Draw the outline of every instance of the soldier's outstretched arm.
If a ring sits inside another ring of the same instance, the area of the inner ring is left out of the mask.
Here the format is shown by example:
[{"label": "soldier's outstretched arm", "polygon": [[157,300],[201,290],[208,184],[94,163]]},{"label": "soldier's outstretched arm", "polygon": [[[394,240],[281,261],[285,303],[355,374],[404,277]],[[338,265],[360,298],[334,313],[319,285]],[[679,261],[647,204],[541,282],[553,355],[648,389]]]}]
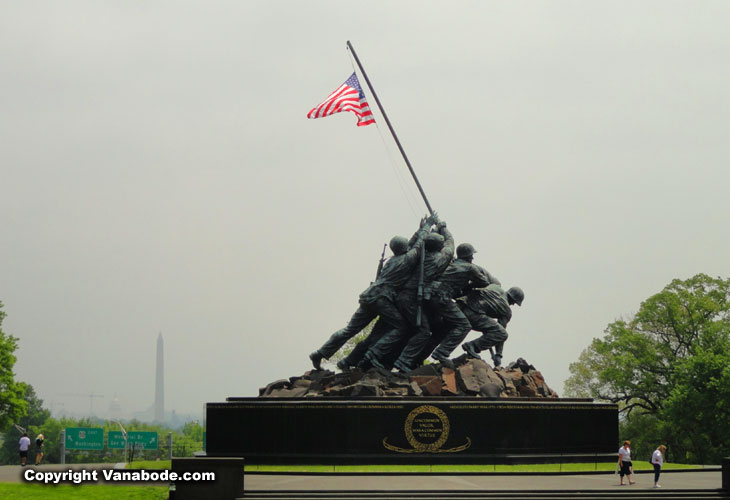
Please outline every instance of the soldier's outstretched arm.
[{"label": "soldier's outstretched arm", "polygon": [[453,236],[447,228],[445,220],[438,223],[438,231],[445,239],[444,245],[441,251],[442,255],[447,256],[450,258],[453,257],[455,248]]},{"label": "soldier's outstretched arm", "polygon": [[489,278],[488,273],[485,269],[477,265],[473,264],[470,266],[469,281],[466,288],[479,288],[488,286],[491,282]]},{"label": "soldier's outstretched arm", "polygon": [[415,233],[412,239],[412,243],[409,248],[404,257],[404,262],[409,264],[413,264],[417,263],[420,257],[421,253],[424,249],[424,240],[428,233],[428,228],[423,226],[420,230]]},{"label": "soldier's outstretched arm", "polygon": [[440,222],[440,220],[437,212],[434,212],[426,219],[428,223],[428,227],[429,227]]},{"label": "soldier's outstretched arm", "polygon": [[501,282],[493,275],[490,273],[483,267],[475,264],[475,265],[479,270],[486,278],[488,283],[487,284],[487,285],[476,286],[473,288],[480,288],[486,286],[490,284],[495,284],[501,286]]},{"label": "soldier's outstretched arm", "polygon": [[409,250],[421,245],[420,244],[427,235],[432,224],[430,221],[431,216],[422,218],[420,223],[419,228],[413,235],[409,241]]}]

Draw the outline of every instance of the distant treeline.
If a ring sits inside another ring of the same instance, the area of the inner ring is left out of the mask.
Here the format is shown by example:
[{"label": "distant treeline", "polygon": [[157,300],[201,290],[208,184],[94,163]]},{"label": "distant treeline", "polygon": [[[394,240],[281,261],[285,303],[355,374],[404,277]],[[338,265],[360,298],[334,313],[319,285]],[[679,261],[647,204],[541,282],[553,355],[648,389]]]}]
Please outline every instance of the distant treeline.
[{"label": "distant treeline", "polygon": [[[32,386],[24,383],[25,394],[23,398],[27,403],[25,414],[15,422],[7,426],[0,435],[0,464],[19,464],[18,442],[23,433],[17,427],[26,429],[32,443],[27,463],[34,463],[36,455],[35,441],[38,434],[43,434],[44,438],[43,450],[44,454],[43,463],[60,463],[60,438],[62,429],[73,427],[103,427],[105,436],[111,431],[121,431],[120,426],[115,422],[94,418],[52,418],[48,410],[43,407],[43,401],[38,398]],[[195,452],[203,449],[203,427],[196,421],[188,422],[179,429],[172,429],[164,425],[144,423],[136,420],[122,422],[126,431],[150,431],[158,433],[158,450],[134,451],[134,460],[147,460],[166,459],[168,455],[168,433],[172,433],[173,449],[173,456],[190,456]],[[113,463],[126,461],[129,457],[122,449],[109,449],[105,446],[103,450],[93,451],[67,450],[65,463],[99,463],[104,462]]]}]

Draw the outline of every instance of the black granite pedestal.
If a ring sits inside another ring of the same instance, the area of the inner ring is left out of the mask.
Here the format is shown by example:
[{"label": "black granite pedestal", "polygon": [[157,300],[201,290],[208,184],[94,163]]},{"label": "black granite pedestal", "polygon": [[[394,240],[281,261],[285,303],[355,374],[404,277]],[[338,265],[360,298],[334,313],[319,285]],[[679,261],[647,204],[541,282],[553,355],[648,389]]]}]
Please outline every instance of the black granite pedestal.
[{"label": "black granite pedestal", "polygon": [[576,399],[507,399],[449,398],[406,398],[320,399],[228,398],[227,402],[208,403],[206,408],[207,456],[244,457],[248,464],[472,464],[598,461],[614,461],[618,447],[618,409],[616,405]]}]

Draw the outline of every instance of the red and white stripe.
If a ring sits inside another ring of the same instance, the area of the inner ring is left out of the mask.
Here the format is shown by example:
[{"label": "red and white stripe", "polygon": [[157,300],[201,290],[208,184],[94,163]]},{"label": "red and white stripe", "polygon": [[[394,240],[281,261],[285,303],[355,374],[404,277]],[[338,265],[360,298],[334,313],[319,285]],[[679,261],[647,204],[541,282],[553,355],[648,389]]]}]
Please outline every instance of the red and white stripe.
[{"label": "red and white stripe", "polygon": [[342,84],[338,89],[333,92],[321,103],[308,112],[307,117],[313,119],[329,116],[341,112],[353,112],[358,118],[357,126],[365,126],[375,122],[373,115],[365,98],[358,99],[359,92],[358,90],[346,84]]}]

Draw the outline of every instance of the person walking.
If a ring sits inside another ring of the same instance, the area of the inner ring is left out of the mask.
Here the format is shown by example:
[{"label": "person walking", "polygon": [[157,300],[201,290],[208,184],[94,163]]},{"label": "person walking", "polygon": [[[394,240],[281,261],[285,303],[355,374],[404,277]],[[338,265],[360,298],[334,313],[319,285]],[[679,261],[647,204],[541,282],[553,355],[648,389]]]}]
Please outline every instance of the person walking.
[{"label": "person walking", "polygon": [[21,466],[25,466],[27,459],[28,451],[31,444],[30,437],[29,439],[28,435],[25,431],[19,441],[19,451]]},{"label": "person walking", "polygon": [[635,483],[631,478],[633,472],[631,458],[630,441],[626,440],[618,451],[618,461],[620,480],[620,485],[624,485],[624,476],[627,476],[630,485]]},{"label": "person walking", "polygon": [[44,438],[43,434],[38,434],[37,438],[36,439],[36,453],[35,466],[39,465],[43,457],[43,450]]},{"label": "person walking", "polygon": [[664,455],[666,452],[666,446],[660,445],[652,454],[651,462],[654,468],[654,488],[661,488],[661,486],[658,482],[661,471],[663,464],[664,459]]}]

